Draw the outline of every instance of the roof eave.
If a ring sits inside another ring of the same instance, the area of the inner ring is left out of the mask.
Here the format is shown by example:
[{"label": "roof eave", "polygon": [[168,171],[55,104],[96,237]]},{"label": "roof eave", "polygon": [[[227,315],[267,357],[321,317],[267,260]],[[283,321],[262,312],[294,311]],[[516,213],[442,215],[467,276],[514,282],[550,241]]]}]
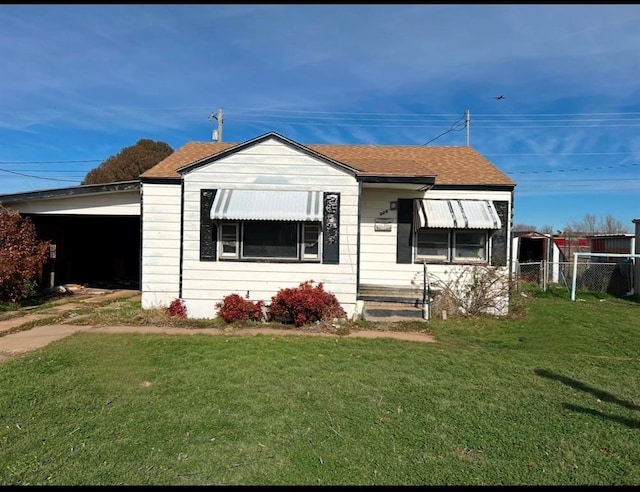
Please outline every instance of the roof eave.
[{"label": "roof eave", "polygon": [[140,189],[140,180],[133,180],[111,183],[87,185],[82,185],[74,187],[40,190],[10,194],[0,195],[0,204],[7,204],[35,200],[49,199],[94,194],[135,191]]},{"label": "roof eave", "polygon": [[363,174],[358,174],[356,177],[357,181],[364,183],[388,183],[399,184],[406,183],[410,184],[433,185],[435,182],[435,176],[422,176],[395,175]]}]

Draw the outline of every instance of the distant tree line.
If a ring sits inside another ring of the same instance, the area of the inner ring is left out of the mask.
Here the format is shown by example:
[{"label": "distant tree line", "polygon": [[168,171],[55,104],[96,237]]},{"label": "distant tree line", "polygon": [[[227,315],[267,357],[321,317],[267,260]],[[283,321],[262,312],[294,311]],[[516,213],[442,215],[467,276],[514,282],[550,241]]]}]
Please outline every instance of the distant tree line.
[{"label": "distant tree line", "polygon": [[149,139],[141,139],[135,145],[128,147],[122,149],[117,155],[110,157],[95,168],[88,172],[81,185],[110,183],[124,181],[137,180],[141,174],[155,165],[174,152],[173,149],[166,143]]},{"label": "distant tree line", "polygon": [[599,218],[592,214],[586,213],[581,221],[573,221],[566,224],[563,230],[554,230],[553,226],[548,225],[538,228],[536,226],[525,224],[515,224],[513,231],[534,231],[546,234],[565,233],[569,233],[573,235],[580,235],[617,234],[632,233],[631,226],[615,218],[611,214]]}]

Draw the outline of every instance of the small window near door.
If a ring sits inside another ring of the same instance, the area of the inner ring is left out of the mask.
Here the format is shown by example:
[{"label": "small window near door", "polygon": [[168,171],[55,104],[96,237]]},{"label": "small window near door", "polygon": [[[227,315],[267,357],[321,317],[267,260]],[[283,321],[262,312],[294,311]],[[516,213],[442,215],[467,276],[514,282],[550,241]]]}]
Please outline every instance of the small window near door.
[{"label": "small window near door", "polygon": [[417,233],[417,259],[426,259],[432,261],[447,261],[449,258],[449,231],[440,231],[425,229],[420,229]]},{"label": "small window near door", "polygon": [[455,231],[454,238],[453,259],[459,261],[486,261],[486,250],[487,234],[483,231]]}]

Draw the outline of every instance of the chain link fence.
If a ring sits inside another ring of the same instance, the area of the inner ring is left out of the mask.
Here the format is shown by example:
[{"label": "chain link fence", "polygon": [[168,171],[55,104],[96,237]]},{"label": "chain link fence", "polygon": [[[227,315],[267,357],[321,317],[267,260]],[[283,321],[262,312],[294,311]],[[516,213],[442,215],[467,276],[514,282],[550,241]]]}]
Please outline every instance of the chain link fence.
[{"label": "chain link fence", "polygon": [[[576,274],[576,290],[582,291],[607,293],[616,296],[624,296],[633,291],[633,278],[634,266],[633,259],[626,259],[619,262],[578,262]],[[533,284],[545,291],[551,283],[565,287],[571,293],[574,262],[548,262],[542,261],[525,263],[516,262],[515,269],[515,278],[517,289],[521,290],[523,283]]]}]

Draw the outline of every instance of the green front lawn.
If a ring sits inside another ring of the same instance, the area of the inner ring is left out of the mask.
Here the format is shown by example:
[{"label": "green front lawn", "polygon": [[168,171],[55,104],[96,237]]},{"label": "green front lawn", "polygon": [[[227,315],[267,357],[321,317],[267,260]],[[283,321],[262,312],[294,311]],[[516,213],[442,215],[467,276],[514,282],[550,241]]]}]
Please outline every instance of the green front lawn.
[{"label": "green front lawn", "polygon": [[526,299],[526,315],[506,320],[434,320],[427,326],[438,342],[430,344],[386,339],[325,338],[306,336],[116,335],[81,333],[0,364],[0,484],[178,484],[351,484],[355,485],[432,484],[640,484],[640,303],[594,295],[579,295],[577,303],[569,301],[566,291],[553,291]]}]

